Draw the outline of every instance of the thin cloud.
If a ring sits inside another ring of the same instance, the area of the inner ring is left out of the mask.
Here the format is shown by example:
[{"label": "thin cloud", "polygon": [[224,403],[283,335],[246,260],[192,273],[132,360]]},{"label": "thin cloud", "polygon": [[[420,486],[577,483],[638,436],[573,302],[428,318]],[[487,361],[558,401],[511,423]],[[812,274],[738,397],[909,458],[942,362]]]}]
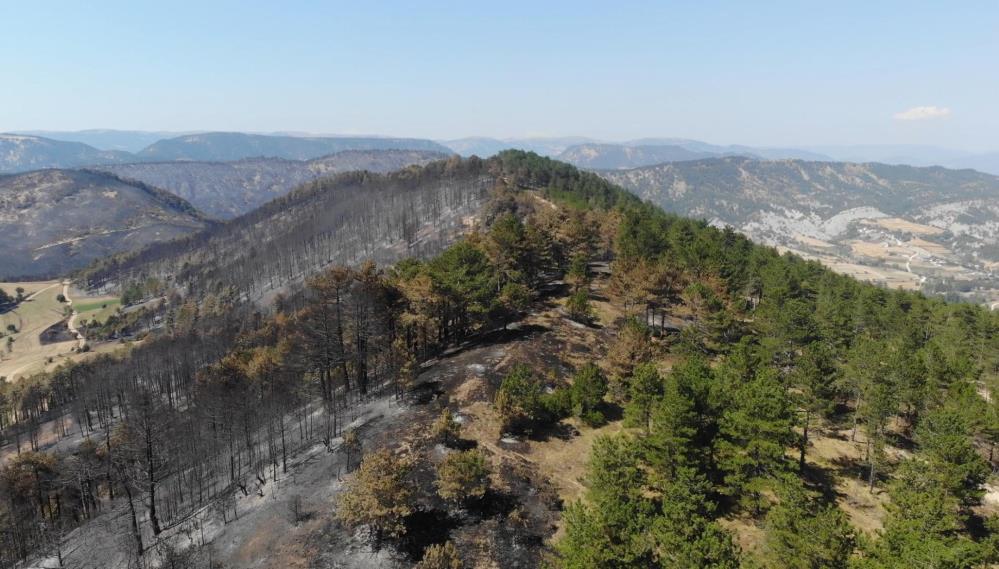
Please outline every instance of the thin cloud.
[{"label": "thin cloud", "polygon": [[892,117],[897,120],[908,121],[928,120],[931,119],[945,118],[951,115],[951,111],[948,107],[928,106],[917,106],[895,114]]}]

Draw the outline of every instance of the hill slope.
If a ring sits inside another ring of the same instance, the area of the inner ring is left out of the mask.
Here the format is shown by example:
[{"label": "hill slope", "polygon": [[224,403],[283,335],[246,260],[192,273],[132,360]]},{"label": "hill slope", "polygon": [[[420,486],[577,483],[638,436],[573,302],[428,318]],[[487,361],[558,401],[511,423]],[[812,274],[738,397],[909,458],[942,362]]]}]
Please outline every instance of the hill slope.
[{"label": "hill slope", "polygon": [[454,158],[383,175],[366,172],[350,172],[308,183],[287,194],[229,222],[175,242],[157,244],[136,253],[108,259],[86,271],[84,278],[91,287],[114,283],[125,273],[131,278],[160,277],[195,292],[229,286],[258,298],[335,263],[352,264],[368,259],[390,263],[406,255],[419,256],[437,252],[460,233],[486,200],[495,180],[482,160]]},{"label": "hill slope", "polygon": [[165,189],[183,198],[205,213],[221,219],[228,219],[244,214],[274,198],[284,195],[294,187],[318,178],[352,170],[363,170],[384,173],[415,164],[421,165],[444,158],[445,154],[430,151],[410,150],[350,150],[307,161],[290,160],[279,158],[263,158],[247,159],[231,162],[158,162],[111,165],[98,168],[125,178],[137,180],[156,187]]},{"label": "hill slope", "polygon": [[0,242],[5,243],[0,255],[0,278],[49,276],[60,275],[110,254],[133,250],[156,241],[171,239],[202,229],[210,223],[189,204],[176,196],[141,184],[124,181],[108,174],[83,171],[44,170],[0,177]]},{"label": "hill slope", "polygon": [[181,160],[204,161],[228,161],[254,157],[273,157],[297,160],[307,160],[346,150],[374,150],[387,149],[420,150],[450,153],[449,149],[432,141],[419,139],[362,137],[313,138],[214,132],[181,136],[159,141],[142,150],[137,155],[142,161],[164,161]]},{"label": "hill slope", "polygon": [[131,154],[124,152],[100,150],[82,143],[54,140],[37,136],[6,134],[0,134],[0,172],[18,172],[48,168],[69,168],[94,164],[123,162],[131,159]]},{"label": "hill slope", "polygon": [[734,157],[667,164],[621,171],[604,171],[600,175],[671,211],[730,225],[761,241],[865,265],[886,264],[914,276],[917,286],[922,277],[965,280],[988,279],[999,257],[999,177],[972,171],[885,165],[797,161],[759,161]]}]

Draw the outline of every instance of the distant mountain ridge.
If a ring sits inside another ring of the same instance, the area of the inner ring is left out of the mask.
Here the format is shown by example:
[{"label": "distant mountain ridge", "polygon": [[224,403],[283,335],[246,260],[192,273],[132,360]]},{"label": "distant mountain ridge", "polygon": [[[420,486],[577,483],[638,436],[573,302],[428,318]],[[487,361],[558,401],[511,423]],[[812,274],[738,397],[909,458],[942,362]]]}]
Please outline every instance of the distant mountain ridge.
[{"label": "distant mountain ridge", "polygon": [[18,172],[50,168],[70,168],[102,163],[118,163],[130,160],[133,156],[126,152],[99,150],[83,143],[62,141],[36,136],[12,134],[0,134],[0,172]]},{"label": "distant mountain ridge", "polygon": [[[609,144],[589,143],[570,147],[558,155],[559,159],[581,168],[594,169],[614,169],[631,168],[676,161],[696,160],[722,156],[713,152],[695,151],[677,145],[640,145],[632,146]],[[744,156],[755,158],[757,156],[746,153]]]},{"label": "distant mountain ridge", "polygon": [[[423,139],[367,137],[304,137],[212,132],[186,135],[156,141],[137,153],[114,150],[101,150],[80,142],[54,139],[28,134],[0,134],[0,173],[13,173],[48,168],[72,168],[130,163],[169,161],[230,161],[262,157],[295,160],[309,160],[348,150],[411,150],[454,154],[450,149],[435,142]],[[99,136],[100,131],[92,135],[67,134],[79,138]],[[119,136],[112,132],[109,136]]]},{"label": "distant mountain ridge", "polygon": [[256,157],[266,157],[299,160],[308,160],[347,150],[383,150],[387,149],[432,151],[451,154],[450,149],[430,140],[402,138],[355,137],[318,137],[314,138],[214,132],[188,135],[158,141],[136,154],[139,159],[145,161],[174,161],[179,160],[202,161],[230,161]]},{"label": "distant mountain ridge", "polygon": [[442,141],[441,143],[460,155],[465,157],[475,155],[481,158],[488,158],[506,149],[517,149],[535,152],[541,155],[552,157],[556,156],[572,146],[582,144],[600,142],[592,138],[575,136],[567,137],[534,137],[501,139],[486,137],[471,137]]},{"label": "distant mountain ridge", "polygon": [[839,161],[868,162],[880,162],[890,164],[902,164],[916,166],[939,166],[956,169],[972,169],[999,176],[999,152],[975,152],[956,150],[926,145],[910,145],[850,145],[813,147],[815,151],[824,153]]},{"label": "distant mountain ridge", "polygon": [[0,280],[21,277],[33,278],[59,276],[111,254],[138,249],[151,243],[183,236],[210,226],[211,222],[186,201],[172,194],[140,183],[125,181],[110,174],[89,171],[50,169],[0,177],[0,241],[5,245],[0,251]]},{"label": "distant mountain ridge", "polygon": [[59,141],[78,142],[102,150],[122,151],[131,153],[135,153],[160,140],[194,133],[190,132],[151,131],[141,131],[106,129],[89,129],[77,131],[19,131],[15,133],[46,138]]},{"label": "distant mountain ridge", "polygon": [[793,148],[755,147],[740,145],[721,146],[690,139],[676,138],[648,138],[617,142],[602,141],[585,137],[551,137],[498,139],[483,137],[471,137],[441,142],[462,156],[477,155],[481,157],[488,157],[508,149],[516,149],[530,151],[567,162],[581,168],[604,169],[632,168],[657,164],[665,162],[729,156],[743,156],[762,159],[786,159],[831,160],[828,156],[813,151]]},{"label": "distant mountain ridge", "polygon": [[360,170],[383,173],[447,158],[449,154],[432,151],[412,150],[348,150],[307,161],[290,160],[281,158],[253,158],[227,162],[203,162],[185,161],[137,163],[101,166],[94,169],[113,173],[124,178],[137,180],[169,191],[183,198],[208,215],[221,219],[230,219],[248,212],[308,181],[342,172]]}]

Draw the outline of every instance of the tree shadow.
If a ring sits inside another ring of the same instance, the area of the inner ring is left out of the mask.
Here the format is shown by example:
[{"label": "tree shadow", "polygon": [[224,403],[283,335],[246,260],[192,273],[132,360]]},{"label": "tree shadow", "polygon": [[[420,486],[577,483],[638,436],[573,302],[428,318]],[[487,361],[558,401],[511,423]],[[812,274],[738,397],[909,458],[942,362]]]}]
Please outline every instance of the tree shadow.
[{"label": "tree shadow", "polygon": [[411,388],[406,392],[404,397],[407,402],[414,405],[424,405],[436,400],[445,394],[442,381],[438,380],[431,380],[419,383]]},{"label": "tree shadow", "polygon": [[846,477],[861,478],[866,472],[866,465],[865,461],[843,456],[832,459],[832,463],[836,468],[838,474],[842,477]]},{"label": "tree shadow", "polygon": [[469,514],[481,519],[486,519],[499,516],[508,516],[519,504],[517,498],[511,494],[490,488],[483,497],[468,504],[466,508]]},{"label": "tree shadow", "polygon": [[451,516],[447,511],[433,509],[415,511],[403,520],[406,531],[404,535],[399,538],[397,545],[399,551],[403,553],[412,561],[420,561],[427,547],[442,544],[449,540],[451,532],[460,526],[460,520]]},{"label": "tree shadow", "polygon": [[557,421],[548,423],[536,423],[533,427],[527,434],[527,438],[533,441],[540,442],[544,442],[553,439],[568,441],[580,434],[576,428],[562,421]]},{"label": "tree shadow", "polygon": [[840,495],[835,488],[835,478],[832,472],[827,469],[811,463],[806,463],[804,468],[800,473],[801,478],[807,487],[818,492],[824,503],[834,503]]},{"label": "tree shadow", "polygon": [[466,451],[478,448],[479,445],[477,440],[458,438],[447,442],[445,446],[452,449],[460,451]]},{"label": "tree shadow", "polygon": [[988,527],[986,518],[976,512],[972,512],[966,521],[965,528],[969,535],[976,540],[981,540],[989,537],[992,533]]},{"label": "tree shadow", "polygon": [[911,438],[903,433],[895,432],[888,432],[887,435],[888,444],[897,448],[911,452],[915,452],[917,449],[917,443]]},{"label": "tree shadow", "polygon": [[541,301],[550,299],[563,297],[568,295],[569,285],[562,281],[555,281],[546,283],[540,286],[537,291],[537,300]]},{"label": "tree shadow", "polygon": [[624,410],[622,406],[616,403],[604,401],[599,404],[598,409],[604,416],[607,423],[623,420],[624,416]]},{"label": "tree shadow", "polygon": [[536,324],[513,323],[506,328],[498,328],[472,336],[460,344],[446,349],[440,353],[437,359],[442,360],[451,358],[471,349],[514,342],[538,333],[548,332],[549,328]]}]

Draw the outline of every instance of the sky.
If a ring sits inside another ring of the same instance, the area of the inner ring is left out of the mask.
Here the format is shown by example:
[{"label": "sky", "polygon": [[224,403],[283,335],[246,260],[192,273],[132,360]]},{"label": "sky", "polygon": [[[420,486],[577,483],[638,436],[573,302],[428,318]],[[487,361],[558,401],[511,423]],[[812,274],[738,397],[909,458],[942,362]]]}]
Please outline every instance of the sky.
[{"label": "sky", "polygon": [[104,128],[172,131],[210,130],[374,134],[445,139],[469,136],[513,137],[578,135],[610,140],[650,137],[685,137],[716,143],[779,146],[833,144],[932,144],[968,150],[999,150],[999,1],[757,2],[503,1],[308,2],[148,1],[0,1],[0,131]]}]

